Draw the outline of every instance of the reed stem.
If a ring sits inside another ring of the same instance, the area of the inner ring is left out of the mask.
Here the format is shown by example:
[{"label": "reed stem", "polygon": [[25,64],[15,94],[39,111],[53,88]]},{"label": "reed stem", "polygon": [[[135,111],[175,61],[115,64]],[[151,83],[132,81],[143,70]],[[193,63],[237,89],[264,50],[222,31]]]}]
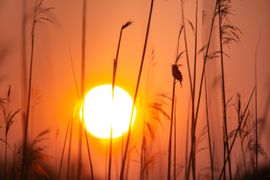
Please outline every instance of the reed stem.
[{"label": "reed stem", "polygon": [[209,116],[208,101],[207,85],[207,79],[205,75],[204,75],[205,77],[205,81],[204,79],[205,85],[205,94],[206,112],[207,128],[208,138],[209,154],[210,159],[211,171],[211,180],[214,180],[214,162],[212,150],[212,143],[211,136],[210,127]]},{"label": "reed stem", "polygon": [[227,160],[228,162],[229,157],[235,142],[236,138],[237,137],[239,132],[240,132],[242,124],[245,123],[246,118],[244,118],[247,112],[249,105],[251,101],[252,96],[253,96],[255,91],[255,87],[254,87],[250,96],[248,102],[244,111],[242,115],[243,118],[241,120],[238,124],[238,126],[235,133],[231,144],[229,150],[225,159],[225,161],[222,168],[220,173],[219,176],[218,180],[220,180],[225,171]]},{"label": "reed stem", "polygon": [[174,119],[174,107],[175,91],[175,87],[176,81],[174,77],[173,82],[172,98],[171,111],[171,116],[169,135],[168,153],[168,167],[167,176],[167,180],[170,180],[171,174],[171,152],[172,136],[173,121]]},{"label": "reed stem", "polygon": [[[225,160],[226,155],[229,151],[228,132],[227,121],[227,114],[226,101],[226,97],[225,80],[224,65],[223,46],[223,41],[222,25],[221,6],[221,1],[219,1],[218,5],[219,29],[219,39],[220,51],[221,69],[222,90],[223,116],[223,120],[224,136],[224,162]],[[230,156],[228,156],[228,162],[229,168],[228,166],[229,172],[229,176],[230,180],[232,180],[231,163]]]},{"label": "reed stem", "polygon": [[28,142],[27,143],[28,137],[28,131],[30,108],[31,99],[32,89],[32,84],[33,70],[34,52],[35,38],[36,20],[38,7],[37,6],[37,0],[35,0],[34,11],[32,22],[31,37],[31,44],[30,61],[29,74],[28,87],[27,106],[25,120],[24,132],[23,141],[23,153],[22,160],[21,175],[21,179],[27,180],[28,179],[27,174],[25,167],[27,162],[26,161],[26,150]]},{"label": "reed stem", "polygon": [[58,173],[58,177],[56,178],[59,180],[60,178],[62,166],[64,157],[65,148],[67,140],[68,132],[69,134],[70,123],[71,119],[70,121],[69,119],[66,132],[65,136],[64,143],[62,150],[61,156],[60,165]]},{"label": "reed stem", "polygon": [[260,32],[260,36],[256,46],[255,53],[255,64],[254,68],[255,78],[255,144],[256,142],[255,151],[255,155],[256,157],[255,162],[256,166],[255,167],[256,171],[255,171],[256,173],[256,177],[258,173],[258,163],[259,165],[258,156],[258,119],[257,115],[258,109],[257,111],[258,107],[258,100],[257,87],[258,89],[257,84],[257,58],[258,50],[261,40],[261,34]]},{"label": "reed stem", "polygon": [[142,72],[144,63],[145,55],[147,46],[148,38],[150,30],[151,19],[152,17],[152,13],[154,2],[154,0],[151,0],[151,4],[150,9],[148,22],[145,39],[144,44],[144,46],[142,54],[141,62],[139,71],[137,81],[135,92],[133,100],[132,110],[129,124],[129,128],[127,138],[125,147],[124,152],[124,154],[121,166],[120,176],[120,180],[123,180],[124,178],[124,171],[127,157],[129,144],[130,139],[131,135],[131,126],[134,112],[134,108],[137,100],[137,98],[140,82]]}]

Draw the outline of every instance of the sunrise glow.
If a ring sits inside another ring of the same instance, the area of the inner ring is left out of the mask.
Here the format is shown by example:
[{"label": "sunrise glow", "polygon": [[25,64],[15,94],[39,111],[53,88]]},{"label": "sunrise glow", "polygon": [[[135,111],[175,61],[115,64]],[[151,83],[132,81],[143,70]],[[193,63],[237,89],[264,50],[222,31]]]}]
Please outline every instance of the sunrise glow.
[{"label": "sunrise glow", "polygon": [[[128,131],[132,108],[133,101],[130,95],[123,89],[115,85],[114,100],[112,101],[112,85],[102,85],[96,87],[92,89],[87,93],[85,97],[84,112],[84,116],[85,126],[89,133],[93,135],[98,138],[109,139],[110,137],[110,131],[112,126],[112,137],[115,138],[119,137]],[[135,107],[133,117],[132,124],[133,126],[136,114],[136,109]],[[80,117],[82,117],[82,108],[80,111]]]}]

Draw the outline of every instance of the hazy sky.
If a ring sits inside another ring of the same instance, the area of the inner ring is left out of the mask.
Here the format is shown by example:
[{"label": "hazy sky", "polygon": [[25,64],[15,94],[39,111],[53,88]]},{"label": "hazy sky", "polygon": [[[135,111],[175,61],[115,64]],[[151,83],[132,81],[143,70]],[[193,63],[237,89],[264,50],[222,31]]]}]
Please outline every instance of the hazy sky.
[{"label": "hazy sky", "polygon": [[[45,0],[44,3],[48,6],[54,7],[53,14],[55,23],[38,24],[36,31],[36,38],[33,87],[36,96],[41,98],[34,98],[33,125],[35,134],[46,128],[51,128],[54,136],[59,128],[59,142],[62,142],[65,127],[69,118],[71,118],[77,99],[76,89],[72,72],[71,57],[74,65],[77,81],[80,82],[81,34],[81,28],[82,2],[69,0]],[[112,78],[112,63],[115,56],[120,27],[127,21],[135,22],[124,31],[122,46],[120,52],[117,79],[117,83],[128,91],[132,95],[134,91],[143,45],[150,2],[146,0],[89,0],[88,4],[86,43],[86,90],[98,84],[110,83]],[[254,66],[255,48],[261,32],[262,38],[258,51],[258,67],[259,117],[263,113],[265,104],[270,92],[269,50],[270,44],[270,24],[268,19],[270,15],[270,0],[233,0],[234,15],[231,22],[238,26],[242,32],[239,43],[225,48],[231,59],[225,59],[225,68],[228,98],[238,92],[242,93],[245,103],[254,85]],[[146,80],[151,94],[160,93],[171,93],[171,65],[175,60],[176,44],[180,23],[180,0],[156,0],[155,2],[144,71],[143,75],[142,88],[145,88]],[[0,95],[4,96],[10,84],[12,88],[12,107],[17,108],[21,107],[21,56],[20,52],[21,26],[21,1],[17,0],[0,1],[0,55],[5,53],[0,62]],[[178,125],[182,132],[180,136],[185,134],[186,120],[187,115],[180,112],[187,112],[188,100],[186,96],[189,91],[188,87],[187,66],[184,59],[181,59],[182,69],[184,78],[183,89],[177,88],[177,96],[180,110],[179,117],[185,119]],[[194,0],[185,0],[185,7],[186,19],[194,20]],[[210,4],[210,2],[200,1],[200,10],[205,9],[207,13],[207,18],[211,17],[212,11]],[[191,50],[190,55],[193,58],[193,41],[191,29],[187,32],[190,37],[189,45]],[[27,25],[27,41],[29,46],[30,38],[31,17]],[[27,13],[31,16],[33,1],[28,1]],[[19,116],[15,126],[20,129]],[[208,36],[202,29],[198,34]],[[213,63],[213,67],[219,68],[219,63]],[[27,60],[29,60],[30,45],[28,48]],[[180,137],[179,143],[184,142],[184,137]],[[146,95],[140,92],[140,98]],[[183,160],[184,155],[178,159]],[[199,44],[203,44],[201,38]]]}]

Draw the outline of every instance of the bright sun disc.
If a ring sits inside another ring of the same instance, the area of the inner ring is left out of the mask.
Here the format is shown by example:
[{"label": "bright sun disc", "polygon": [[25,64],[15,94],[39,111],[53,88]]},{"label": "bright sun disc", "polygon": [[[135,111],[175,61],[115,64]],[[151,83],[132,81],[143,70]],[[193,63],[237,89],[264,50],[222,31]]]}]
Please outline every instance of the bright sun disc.
[{"label": "bright sun disc", "polygon": [[[112,102],[112,85],[102,85],[96,87],[92,89],[87,93],[85,97],[84,107],[84,117],[86,129],[93,135],[96,137],[106,139],[110,138],[110,131],[112,126],[112,137],[116,138],[120,136],[124,133],[128,131],[132,109],[133,100],[127,92],[121,88],[115,85],[114,92],[114,99]],[[136,108],[134,108],[134,112],[132,120],[132,126],[136,115]],[[80,117],[82,117],[82,110],[80,110]]]}]

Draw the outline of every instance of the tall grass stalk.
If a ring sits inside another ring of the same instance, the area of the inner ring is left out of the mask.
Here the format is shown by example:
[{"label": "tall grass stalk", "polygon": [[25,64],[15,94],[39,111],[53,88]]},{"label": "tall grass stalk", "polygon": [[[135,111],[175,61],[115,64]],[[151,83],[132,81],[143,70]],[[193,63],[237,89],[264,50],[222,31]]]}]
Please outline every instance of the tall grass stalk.
[{"label": "tall grass stalk", "polygon": [[132,110],[129,125],[129,129],[128,131],[126,143],[124,151],[124,155],[122,161],[120,175],[120,180],[123,180],[124,178],[124,173],[125,167],[128,151],[129,143],[131,135],[131,126],[134,112],[134,108],[137,100],[137,97],[139,89],[140,81],[143,68],[145,56],[146,51],[147,47],[148,37],[149,36],[151,20],[153,8],[154,2],[154,0],[151,0],[151,4],[150,9],[149,16],[146,33],[142,55],[140,67],[137,80],[135,92],[133,100]]},{"label": "tall grass stalk", "polygon": [[261,34],[260,32],[260,36],[258,41],[256,45],[255,52],[255,64],[254,68],[255,84],[255,146],[256,144],[255,149],[255,171],[257,176],[258,170],[258,163],[259,165],[258,156],[258,120],[257,113],[258,103],[257,105],[258,101],[257,86],[257,58],[258,50],[261,40]]},{"label": "tall grass stalk", "polygon": [[17,149],[15,144],[13,150],[13,155],[12,170],[12,179],[15,180],[16,180],[16,173],[17,175],[16,168],[16,161],[17,155],[16,157]]},{"label": "tall grass stalk", "polygon": [[189,153],[189,141],[190,125],[190,108],[193,106],[190,106],[190,102],[189,100],[188,106],[189,108],[187,113],[188,117],[187,115],[186,131],[186,141],[185,145],[186,143],[185,154],[185,179],[188,180],[188,171],[189,161],[190,163],[189,158],[190,156],[189,155],[190,151]]},{"label": "tall grass stalk", "polygon": [[67,161],[67,176],[66,174],[67,180],[71,179],[70,178],[70,164],[71,150],[72,141],[73,129],[73,118],[72,118],[70,127],[69,142],[68,150]]},{"label": "tall grass stalk", "polygon": [[83,130],[84,132],[86,142],[88,157],[88,159],[90,167],[90,175],[92,180],[94,179],[94,173],[93,169],[92,162],[91,154],[89,145],[88,138],[85,126],[84,117],[84,108],[85,88],[85,61],[86,37],[86,28],[87,8],[87,0],[83,0],[82,9],[82,40],[81,45],[82,49],[81,56],[81,91],[82,111],[82,124],[79,124],[79,142],[78,146],[79,146],[78,154],[77,177],[78,180],[81,179],[82,161],[82,144]]},{"label": "tall grass stalk", "polygon": [[254,94],[255,90],[255,87],[254,87],[250,96],[247,104],[241,117],[242,117],[240,123],[239,121],[238,126],[234,134],[233,139],[228,152],[224,163],[218,178],[220,180],[222,177],[225,171],[226,166],[226,162],[227,163],[231,153],[233,147],[236,139],[238,135],[239,131],[240,132],[242,124],[245,123],[246,118],[245,117],[249,106],[252,98]]},{"label": "tall grass stalk", "polygon": [[[7,119],[7,115],[6,111],[5,102],[3,102],[3,105],[1,102],[1,108],[4,118],[6,124],[5,133],[5,138],[4,140],[5,144],[4,155],[5,153],[4,164],[4,180],[8,179],[7,178],[7,155],[8,139],[8,131],[9,127],[8,129]],[[8,102],[8,97],[7,100]]]},{"label": "tall grass stalk", "polygon": [[210,46],[213,32],[215,19],[215,12],[217,5],[218,0],[216,2],[216,3],[214,12],[212,18],[211,22],[209,35],[208,38],[206,45],[203,49],[205,49],[205,52],[203,60],[203,65],[200,79],[199,80],[199,85],[198,96],[196,105],[195,118],[195,129],[194,129],[196,132],[196,128],[198,116],[200,104],[203,83],[205,71],[207,60],[210,58],[209,53]]},{"label": "tall grass stalk", "polygon": [[176,82],[177,82],[175,78],[174,77],[173,82],[172,96],[171,109],[171,114],[170,125],[168,147],[168,167],[167,176],[167,180],[170,180],[171,174],[171,151],[172,135],[173,126],[174,114],[174,109],[175,103],[174,105],[175,95],[175,90]]},{"label": "tall grass stalk", "polygon": [[84,132],[86,140],[86,144],[87,148],[88,158],[90,169],[90,174],[91,180],[94,180],[94,173],[92,159],[90,150],[90,146],[88,138],[88,135],[86,130],[85,123],[83,123]]},{"label": "tall grass stalk", "polygon": [[51,7],[44,7],[43,4],[43,0],[35,0],[34,7],[32,22],[31,33],[31,45],[30,58],[29,73],[28,86],[27,103],[25,121],[24,129],[23,134],[24,132],[23,139],[23,147],[21,172],[21,179],[28,179],[27,174],[27,172],[25,172],[26,159],[26,155],[28,136],[28,128],[29,122],[31,97],[32,89],[33,68],[34,56],[35,36],[36,27],[37,23],[48,22],[54,23],[53,22],[53,20],[46,16],[53,8]]},{"label": "tall grass stalk", "polygon": [[188,70],[188,75],[189,79],[190,89],[191,95],[193,94],[192,91],[193,91],[192,82],[191,73],[190,66],[190,62],[189,55],[187,38],[186,27],[185,20],[186,22],[184,11],[184,7],[183,7],[184,5],[183,0],[181,0],[181,13],[182,17],[183,29],[184,37],[185,51]]},{"label": "tall grass stalk", "polygon": [[[224,52],[223,46],[231,44],[233,42],[238,42],[239,40],[238,32],[242,32],[237,27],[231,24],[229,17],[232,13],[231,5],[231,1],[229,0],[219,0],[218,4],[218,8],[216,13],[218,17],[219,21],[218,20],[219,38],[220,51],[218,52],[220,55],[221,64],[221,68],[222,92],[223,115],[224,141],[224,162],[227,154],[228,162],[229,178],[232,179],[232,172],[231,165],[230,154],[228,154],[229,150],[229,145],[227,121],[227,117],[226,96],[225,82],[224,63],[224,54],[226,55]],[[224,172],[224,180],[225,178],[226,172],[225,174]]]},{"label": "tall grass stalk", "polygon": [[26,35],[26,22],[27,24],[26,18],[27,0],[22,0],[22,15],[21,32],[21,54],[22,60],[21,64],[22,70],[22,77],[21,75],[22,81],[22,117],[23,131],[21,132],[24,132],[25,118],[25,114],[27,90],[27,67],[26,46],[27,42]]},{"label": "tall grass stalk", "polygon": [[[196,109],[194,112],[195,116],[194,119],[194,123],[191,128],[192,130],[193,128],[194,135],[196,132],[197,122],[199,110],[201,98],[203,82],[204,78],[205,70],[207,61],[209,58],[209,52],[212,36],[214,27],[214,23],[215,21],[217,4],[219,0],[216,0],[216,1],[215,5],[214,10],[211,21],[210,30],[208,38],[206,45],[206,46],[203,47],[203,50],[205,50],[205,52],[203,60],[203,65],[201,75],[199,81],[199,85],[198,96],[196,105]],[[193,157],[192,156],[193,152],[191,149],[190,153],[186,175],[186,179],[188,180],[189,178],[190,167],[191,161]],[[195,104],[195,100],[194,98],[194,102]]]},{"label": "tall grass stalk", "polygon": [[[120,48],[122,37],[122,33],[124,29],[128,27],[128,26],[132,24],[132,22],[128,21],[127,23],[123,24],[120,30],[120,33],[118,43],[116,54],[116,56],[113,62],[113,70],[112,87],[112,103],[114,100],[114,93],[116,78],[117,69],[118,61],[119,54]],[[108,173],[108,180],[112,179],[111,178],[111,171],[112,157],[112,153],[113,139],[112,141],[113,129],[111,124],[110,137],[110,143],[109,156]],[[112,125],[112,122],[111,123]]]},{"label": "tall grass stalk", "polygon": [[[223,43],[223,35],[224,31],[222,30],[223,22],[222,23],[223,18],[221,13],[225,13],[223,12],[221,12],[222,4],[220,3],[224,2],[220,0],[218,4],[218,14],[219,22],[218,20],[219,32],[219,39],[220,51],[221,69],[222,95],[223,114],[223,124],[224,132],[223,130],[224,136],[224,150],[223,148],[224,154],[224,162],[225,160],[226,154],[228,153],[229,149],[228,135],[227,118],[226,98],[225,81],[224,68]],[[230,180],[232,180],[231,163],[230,156],[228,156],[228,164],[229,176]],[[224,177],[225,179],[225,176]]]},{"label": "tall grass stalk", "polygon": [[177,171],[176,173],[177,169],[177,164],[176,159],[177,155],[176,150],[177,152],[177,124],[176,122],[177,118],[176,113],[177,115],[176,111],[177,107],[176,109],[177,105],[176,106],[177,102],[176,97],[175,99],[174,114],[174,165],[173,174],[174,180],[176,180],[177,176]]},{"label": "tall grass stalk", "polygon": [[144,165],[146,153],[146,139],[145,130],[146,132],[145,128],[146,129],[145,121],[144,119],[143,126],[143,130],[142,143],[141,147],[140,162],[140,180],[144,180]]},{"label": "tall grass stalk", "polygon": [[[73,60],[71,49],[69,49],[70,61],[72,72],[72,74],[73,78],[76,91],[77,97],[78,98],[80,99],[81,97],[77,81],[75,70]],[[76,113],[78,113],[77,111]]]},{"label": "tall grass stalk", "polygon": [[[193,107],[194,100],[193,93],[192,79],[191,74],[190,62],[189,55],[188,44],[187,40],[186,25],[185,21],[186,21],[185,17],[184,8],[184,4],[183,0],[181,0],[181,14],[183,26],[184,36],[184,42],[186,54],[186,60],[188,71],[188,77],[189,81],[190,91],[192,102],[192,107]],[[193,119],[194,112],[194,108],[192,108],[192,112],[191,120],[192,120],[191,124],[191,128],[195,127],[193,125],[194,120],[193,122],[194,118]],[[189,166],[187,170],[186,168],[186,175],[188,170],[188,174],[190,174],[189,173]],[[193,148],[193,144],[191,140],[191,145]],[[193,154],[192,152],[194,151],[190,150],[191,154]],[[191,129],[191,133],[193,132]],[[192,140],[192,136],[191,134],[191,138]],[[188,177],[188,175],[187,175],[186,177]]]},{"label": "tall grass stalk", "polygon": [[207,83],[207,79],[205,75],[204,74],[205,78],[204,82],[205,86],[205,99],[206,115],[207,130],[208,138],[208,142],[209,154],[211,169],[211,180],[214,180],[214,162],[212,148],[212,142],[211,137],[210,126],[209,117],[208,100]]},{"label": "tall grass stalk", "polygon": [[[175,107],[175,88],[177,80],[179,80],[179,82],[182,86],[182,77],[181,73],[178,69],[174,69],[172,66],[173,85],[172,90],[171,106],[170,125],[169,133],[168,148],[168,157],[167,180],[170,180],[171,176],[171,158],[172,134],[174,121]],[[183,54],[183,52],[179,53],[180,40],[182,32],[183,29],[184,31],[184,26],[183,24],[180,28],[180,31],[179,31],[177,44],[175,61],[173,66],[179,67],[178,66],[178,64],[177,64]],[[176,127],[175,129],[175,134],[176,132]],[[179,76],[178,74],[179,72]],[[180,77],[181,75],[181,79]]]},{"label": "tall grass stalk", "polygon": [[72,120],[69,120],[68,122],[66,131],[65,136],[64,142],[61,154],[61,158],[59,168],[57,179],[59,180],[60,178],[62,166],[63,162],[65,149],[68,135],[70,127],[70,124]]},{"label": "tall grass stalk", "polygon": [[9,179],[7,175],[7,165],[8,163],[7,158],[7,154],[8,146],[10,150],[10,148],[8,142],[8,137],[9,131],[14,122],[15,115],[19,113],[20,109],[16,110],[15,112],[9,111],[10,95],[11,91],[11,87],[10,85],[7,93],[7,97],[5,99],[1,99],[0,102],[0,106],[4,120],[5,126],[5,134],[4,139],[5,140],[1,139],[0,140],[4,142],[5,146],[4,147],[4,178],[5,180]]},{"label": "tall grass stalk", "polygon": [[191,145],[192,165],[192,169],[193,179],[196,179],[196,139],[195,124],[194,113],[195,115],[194,109],[195,111],[195,102],[196,84],[196,80],[197,62],[197,49],[198,31],[198,0],[196,0],[195,5],[195,30],[194,51],[194,66],[193,77],[193,81],[192,94],[191,96],[192,100],[192,111],[191,120],[192,124],[191,129]]},{"label": "tall grass stalk", "polygon": [[[70,124],[70,127],[65,130],[70,132],[69,135],[69,143],[68,147],[67,162],[67,172],[66,176],[67,180],[69,180],[70,176],[70,163],[71,149],[72,141],[73,129],[73,125],[74,117],[72,116]],[[74,67],[73,60],[72,56],[71,49],[69,49],[70,60],[72,72],[74,82],[77,96],[80,100],[81,97],[78,86],[76,75]],[[78,113],[79,112],[74,112],[77,114],[75,114],[77,117]]]},{"label": "tall grass stalk", "polygon": [[18,110],[14,112],[10,112],[6,114],[4,111],[4,116],[6,125],[5,130],[5,155],[4,170],[4,178],[7,179],[8,179],[7,174],[7,155],[8,139],[8,134],[10,129],[14,122],[14,119],[17,113],[18,114],[20,110],[19,108]]},{"label": "tall grass stalk", "polygon": [[27,105],[25,120],[24,132],[23,141],[23,151],[22,160],[21,175],[21,179],[28,179],[27,176],[27,172],[25,172],[26,158],[26,153],[28,134],[28,126],[29,122],[30,104],[31,100],[32,84],[32,78],[33,68],[34,54],[35,36],[35,32],[37,20],[38,2],[39,1],[35,0],[34,12],[33,17],[32,23],[31,38],[31,47],[30,62],[29,75],[28,86]]},{"label": "tall grass stalk", "polygon": [[[243,136],[246,136],[242,134],[242,130],[240,131],[239,132],[240,140],[241,140],[240,144],[241,148],[241,152],[243,160],[245,170],[245,174],[247,172],[246,157],[245,158],[244,147],[244,140]],[[238,94],[237,97],[237,110],[236,108],[237,113],[238,123],[240,123],[242,118],[241,105],[240,94]]]}]

